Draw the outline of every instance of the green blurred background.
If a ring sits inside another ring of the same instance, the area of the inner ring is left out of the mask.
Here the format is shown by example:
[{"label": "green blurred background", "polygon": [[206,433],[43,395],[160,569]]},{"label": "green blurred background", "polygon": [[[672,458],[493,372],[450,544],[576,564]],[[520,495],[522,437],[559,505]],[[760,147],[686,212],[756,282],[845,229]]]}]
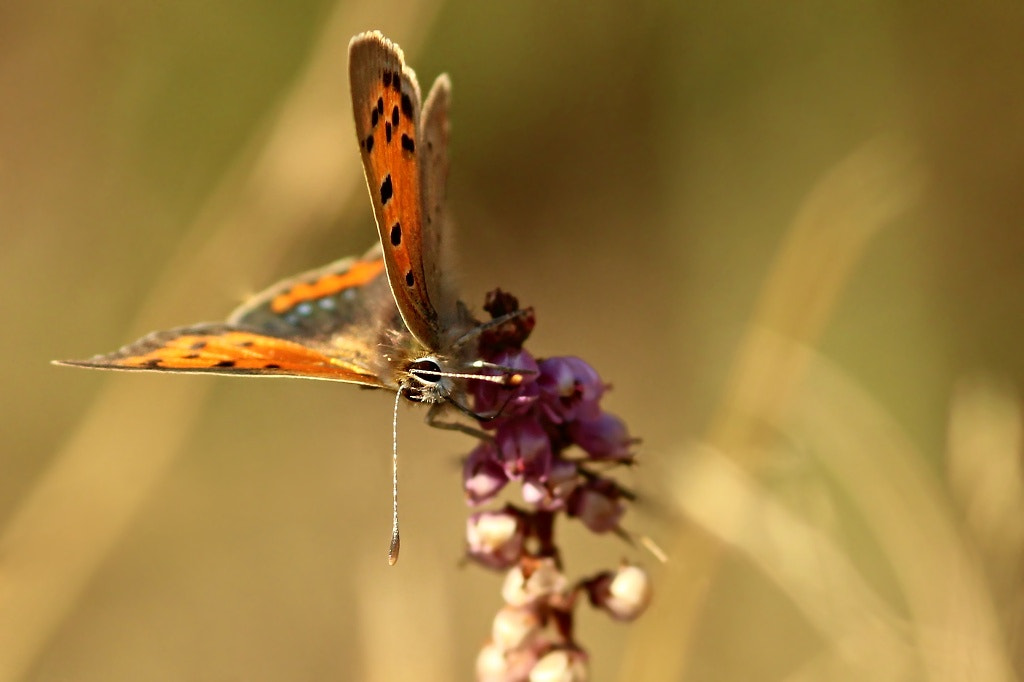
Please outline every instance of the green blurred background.
[{"label": "green blurred background", "polygon": [[[451,203],[464,298],[478,308],[487,289],[500,285],[537,309],[535,355],[579,354],[615,386],[605,402],[642,437],[641,466],[625,478],[642,496],[626,523],[670,552],[667,566],[613,538],[593,538],[567,527],[568,571],[579,576],[627,557],[652,569],[656,603],[640,622],[623,626],[582,608],[578,626],[597,680],[1011,679],[1020,668],[1020,408],[1013,395],[1024,380],[1024,6],[1017,2],[921,3],[439,2],[79,2],[60,5],[8,0],[0,8],[0,263],[4,333],[0,504],[0,680],[466,679],[499,601],[500,576],[460,563],[464,517],[457,460],[472,444],[463,436],[429,430],[413,408],[399,415],[404,551],[396,569],[385,565],[390,516],[390,396],[319,382],[103,374],[48,366],[48,360],[106,352],[152,329],[221,318],[242,298],[281,277],[364,249],[376,239],[351,128],[345,56],[349,36],[376,27],[403,46],[423,85],[443,70],[453,77]],[[765,328],[797,343],[780,347],[758,335]]]}]

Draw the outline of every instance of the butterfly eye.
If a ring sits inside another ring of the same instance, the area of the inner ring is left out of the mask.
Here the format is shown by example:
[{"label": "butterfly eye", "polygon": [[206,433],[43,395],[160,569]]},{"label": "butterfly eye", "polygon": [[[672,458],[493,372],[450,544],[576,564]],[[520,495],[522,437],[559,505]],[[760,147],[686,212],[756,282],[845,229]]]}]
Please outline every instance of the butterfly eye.
[{"label": "butterfly eye", "polygon": [[420,358],[410,364],[407,371],[421,383],[425,386],[432,386],[438,384],[442,379],[442,369],[438,362],[432,358]]}]

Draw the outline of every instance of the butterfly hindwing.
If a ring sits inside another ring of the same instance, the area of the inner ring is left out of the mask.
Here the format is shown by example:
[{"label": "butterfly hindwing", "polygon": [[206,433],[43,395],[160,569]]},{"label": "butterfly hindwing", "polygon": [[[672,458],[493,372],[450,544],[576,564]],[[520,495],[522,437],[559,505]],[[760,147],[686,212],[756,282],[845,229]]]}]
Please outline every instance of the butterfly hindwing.
[{"label": "butterfly hindwing", "polygon": [[379,245],[360,258],[347,258],[281,281],[254,296],[229,316],[228,324],[255,329],[273,336],[324,341],[336,337],[353,334],[366,337],[375,329],[392,328],[401,322],[385,275],[385,266]]},{"label": "butterfly hindwing", "polygon": [[423,185],[423,145],[420,90],[414,72],[405,65],[401,50],[376,31],[355,37],[349,47],[350,78],[354,118],[364,169],[382,246],[389,280],[397,306],[409,331],[427,348],[436,349],[441,345],[441,324],[429,277],[437,276],[427,270],[424,248],[439,242],[439,225],[426,225],[426,200],[437,196]]},{"label": "butterfly hindwing", "polygon": [[453,287],[450,273],[454,269],[448,259],[452,251],[451,234],[447,212],[446,190],[449,167],[448,147],[449,131],[449,106],[451,94],[451,84],[447,74],[442,74],[435,81],[423,105],[421,132],[421,183],[423,199],[423,218],[424,226],[419,246],[419,259],[423,261],[429,295],[436,309],[443,328],[450,329],[457,321],[456,307],[457,293]]}]

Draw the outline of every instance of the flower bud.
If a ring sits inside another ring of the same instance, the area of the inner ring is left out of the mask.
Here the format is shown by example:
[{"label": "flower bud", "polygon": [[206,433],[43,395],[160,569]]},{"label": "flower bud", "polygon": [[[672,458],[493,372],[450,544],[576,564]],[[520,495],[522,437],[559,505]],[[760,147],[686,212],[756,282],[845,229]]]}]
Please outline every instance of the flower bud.
[{"label": "flower bud", "polygon": [[535,666],[538,659],[538,652],[530,647],[512,650],[505,650],[493,642],[489,642],[481,649],[476,660],[476,681],[481,682],[508,682],[514,680],[526,680],[531,669]]},{"label": "flower bud", "polygon": [[515,606],[523,606],[548,597],[553,594],[563,594],[567,588],[567,579],[557,567],[554,560],[548,556],[537,561],[527,576],[524,572],[522,564],[510,570],[502,587],[502,597],[506,603]]},{"label": "flower bud", "polygon": [[588,678],[586,653],[577,649],[555,649],[543,656],[530,671],[529,682],[585,682]]},{"label": "flower bud", "polygon": [[646,609],[650,602],[652,594],[651,582],[648,573],[638,566],[624,564],[612,573],[604,573],[588,583],[587,588],[590,600],[594,605],[607,611],[616,621],[632,621],[641,615]]},{"label": "flower bud", "polygon": [[541,620],[537,610],[529,607],[519,607],[506,605],[496,614],[492,626],[492,642],[504,651],[520,648],[529,641],[541,630]]},{"label": "flower bud", "polygon": [[509,506],[505,510],[479,512],[471,515],[467,521],[467,552],[469,557],[490,568],[503,569],[514,565],[522,556],[525,531],[522,516]]}]

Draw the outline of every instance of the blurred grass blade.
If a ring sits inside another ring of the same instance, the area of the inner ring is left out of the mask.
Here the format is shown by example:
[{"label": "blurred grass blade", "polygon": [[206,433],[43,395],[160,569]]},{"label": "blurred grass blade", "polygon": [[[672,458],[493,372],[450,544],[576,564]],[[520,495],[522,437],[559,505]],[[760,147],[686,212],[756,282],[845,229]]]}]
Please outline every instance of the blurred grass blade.
[{"label": "blurred grass blade", "polygon": [[677,460],[683,463],[675,474],[676,502],[686,516],[725,543],[743,554],[781,588],[822,636],[843,668],[854,675],[845,679],[903,680],[913,658],[913,648],[901,618],[865,581],[836,542],[788,509],[769,491],[744,472],[732,461],[711,448],[693,448]]},{"label": "blurred grass blade", "polygon": [[910,616],[910,625],[927,681],[938,682],[961,680],[984,680],[994,682],[1016,679],[996,611],[994,599],[972,543],[964,538],[957,518],[952,515],[946,492],[920,453],[916,451],[889,416],[847,378],[808,350],[804,361],[810,368],[803,385],[791,405],[785,423],[843,490],[872,533],[894,573]]},{"label": "blurred grass blade", "polygon": [[722,403],[708,431],[708,440],[729,456],[742,457],[758,421],[774,422],[778,410],[784,407],[801,374],[800,355],[787,353],[785,347],[772,347],[756,337],[760,329],[769,329],[796,343],[814,346],[823,330],[847,280],[855,270],[872,238],[913,206],[923,188],[924,174],[904,140],[883,136],[864,145],[826,174],[803,202],[766,279],[746,339],[741,343],[725,386]]},{"label": "blurred grass blade", "polygon": [[1009,560],[1016,574],[1024,538],[1024,475],[1020,460],[1024,452],[1024,426],[1021,415],[1021,404],[1010,390],[993,382],[977,379],[961,382],[953,396],[949,429],[948,476],[950,486],[964,513],[966,522],[979,545],[991,560],[1005,565]]},{"label": "blurred grass blade", "polygon": [[984,566],[994,594],[1003,595],[998,604],[1004,629],[1012,633],[1016,659],[1021,661],[1021,607],[1024,591],[1020,568],[1024,557],[1024,474],[1020,460],[1024,454],[1024,422],[1021,401],[1007,385],[991,380],[974,378],[960,383],[953,395],[949,426],[947,474],[950,487],[972,539],[984,559]]},{"label": "blurred grass blade", "polygon": [[[764,425],[777,423],[802,378],[804,357],[789,342],[771,343],[759,331],[770,328],[783,338],[814,346],[845,283],[858,264],[872,237],[911,207],[922,191],[924,174],[906,141],[882,136],[867,143],[826,173],[802,204],[767,277],[746,339],[741,342],[727,379],[720,404],[708,429],[706,442],[747,469],[756,466],[764,451],[755,445]],[[720,544],[701,530],[683,525],[668,555],[681,558],[669,563],[654,583],[659,585],[659,598],[654,601],[652,616],[632,630],[623,669],[647,679],[680,679],[686,669],[703,603],[720,559]],[[658,622],[672,622],[677,625],[671,632],[655,627]]]},{"label": "blurred grass blade", "polygon": [[[875,638],[874,633],[867,633],[864,641],[856,637],[831,641],[824,650],[806,662],[794,672],[783,678],[780,682],[820,682],[824,680],[831,682],[861,682],[865,680],[895,679],[904,680],[914,679],[913,657],[911,650],[904,652],[903,662],[908,664],[907,670],[897,670],[892,667],[898,663],[894,658],[882,659],[888,669],[883,673],[877,673],[871,663],[875,655],[871,648]],[[855,661],[851,659],[851,652],[861,652],[864,657]]]}]

